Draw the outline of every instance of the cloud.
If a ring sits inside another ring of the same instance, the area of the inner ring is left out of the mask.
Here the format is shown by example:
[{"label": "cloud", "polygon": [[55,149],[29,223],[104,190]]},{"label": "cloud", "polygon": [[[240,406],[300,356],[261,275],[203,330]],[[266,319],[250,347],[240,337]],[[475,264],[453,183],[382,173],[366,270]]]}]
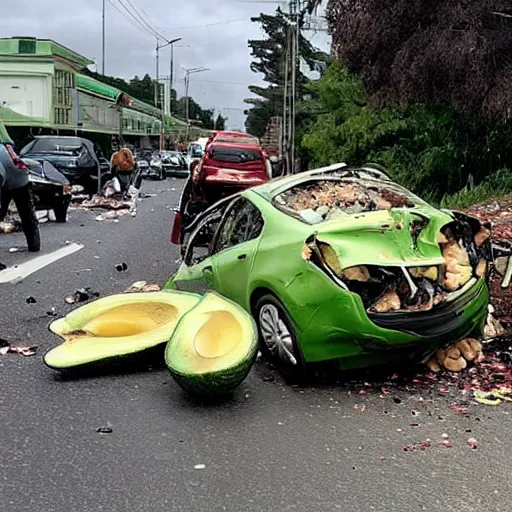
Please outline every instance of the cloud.
[{"label": "cloud", "polygon": [[[122,7],[121,2],[133,13],[135,6],[147,22],[168,39],[182,36],[183,40],[175,45],[175,87],[180,95],[184,94],[183,68],[208,67],[209,71],[191,76],[190,93],[204,108],[213,108],[229,118],[228,124],[230,128],[243,128],[244,120],[243,110],[246,106],[242,100],[250,95],[246,85],[260,83],[260,78],[249,69],[251,59],[247,40],[261,37],[261,28],[250,21],[250,16],[257,16],[262,10],[269,12],[275,8],[270,4],[246,3],[229,0],[214,2],[207,0],[107,0],[106,33],[106,74],[127,78],[148,73],[155,77],[156,65],[156,39],[134,21],[130,23],[119,11],[130,17]],[[96,60],[101,70],[101,0],[67,0],[63,9],[63,0],[2,0],[2,16],[0,20],[0,34],[4,37],[25,35],[52,39],[87,57]],[[169,76],[170,53],[168,48],[160,51],[161,74]]]}]

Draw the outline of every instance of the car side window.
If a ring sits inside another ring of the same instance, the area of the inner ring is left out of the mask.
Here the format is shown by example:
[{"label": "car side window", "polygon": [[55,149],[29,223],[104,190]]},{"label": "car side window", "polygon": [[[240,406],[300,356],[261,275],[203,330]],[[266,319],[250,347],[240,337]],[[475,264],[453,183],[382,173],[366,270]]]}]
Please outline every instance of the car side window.
[{"label": "car side window", "polygon": [[221,220],[221,214],[213,214],[200,224],[195,232],[191,236],[186,255],[185,262],[189,267],[200,263],[208,257],[209,257],[211,253],[210,248],[212,240],[219,225]]},{"label": "car side window", "polygon": [[216,241],[214,253],[220,252],[226,249],[257,238],[261,233],[264,225],[264,221],[260,212],[256,206],[248,200],[244,198],[239,198],[232,206],[226,215]]},{"label": "car side window", "polygon": [[221,202],[214,206],[212,211],[203,219],[199,223],[195,229],[185,241],[187,245],[187,250],[185,256],[185,263],[189,266],[195,265],[201,262],[212,254],[212,247],[215,236],[224,214],[227,210],[232,202],[228,199]]}]

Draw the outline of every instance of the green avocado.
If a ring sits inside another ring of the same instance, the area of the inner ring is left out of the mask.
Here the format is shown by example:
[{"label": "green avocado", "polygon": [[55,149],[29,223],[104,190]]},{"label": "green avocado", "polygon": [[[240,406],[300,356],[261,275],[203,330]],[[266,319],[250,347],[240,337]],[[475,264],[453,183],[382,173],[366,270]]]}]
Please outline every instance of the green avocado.
[{"label": "green avocado", "polygon": [[165,361],[174,379],[186,391],[193,395],[204,396],[212,396],[229,394],[237,388],[247,376],[255,360],[258,343],[256,326],[251,316],[240,306],[210,291],[195,307],[182,317],[166,348]]},{"label": "green avocado", "polygon": [[45,364],[56,370],[67,370],[84,367],[122,357],[140,353],[166,343],[171,337],[181,317],[198,303],[202,299],[199,295],[174,291],[163,292],[120,294],[99,299],[76,309],[66,316],[50,324],[50,330],[64,339],[64,342],[47,352],[44,357]]}]

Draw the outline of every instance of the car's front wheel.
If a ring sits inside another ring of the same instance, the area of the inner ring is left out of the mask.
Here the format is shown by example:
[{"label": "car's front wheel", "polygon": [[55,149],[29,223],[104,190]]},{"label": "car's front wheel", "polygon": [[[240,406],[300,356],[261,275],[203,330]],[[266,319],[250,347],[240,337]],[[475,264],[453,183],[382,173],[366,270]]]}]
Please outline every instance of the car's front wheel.
[{"label": "car's front wheel", "polygon": [[275,296],[268,294],[259,298],[254,306],[253,312],[258,328],[261,351],[284,377],[295,380],[303,379],[306,375],[306,366],[299,347],[296,333],[288,313],[282,304]]}]

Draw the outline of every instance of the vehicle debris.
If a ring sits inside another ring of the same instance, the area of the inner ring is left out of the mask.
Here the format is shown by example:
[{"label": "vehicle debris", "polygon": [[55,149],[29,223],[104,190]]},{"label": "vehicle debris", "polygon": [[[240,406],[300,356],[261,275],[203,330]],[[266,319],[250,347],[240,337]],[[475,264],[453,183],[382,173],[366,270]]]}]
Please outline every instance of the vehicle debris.
[{"label": "vehicle debris", "polygon": [[65,302],[69,304],[73,304],[81,302],[85,302],[91,299],[99,297],[101,293],[91,290],[93,289],[89,287],[85,287],[87,288],[82,288],[75,291],[75,293],[71,296],[66,297]]},{"label": "vehicle debris", "polygon": [[31,296],[26,299],[27,304],[34,304],[38,301],[33,297]]},{"label": "vehicle debris", "polygon": [[122,272],[127,271],[128,267],[127,263],[123,262],[124,263],[117,264],[116,267],[115,267],[118,272]]}]

